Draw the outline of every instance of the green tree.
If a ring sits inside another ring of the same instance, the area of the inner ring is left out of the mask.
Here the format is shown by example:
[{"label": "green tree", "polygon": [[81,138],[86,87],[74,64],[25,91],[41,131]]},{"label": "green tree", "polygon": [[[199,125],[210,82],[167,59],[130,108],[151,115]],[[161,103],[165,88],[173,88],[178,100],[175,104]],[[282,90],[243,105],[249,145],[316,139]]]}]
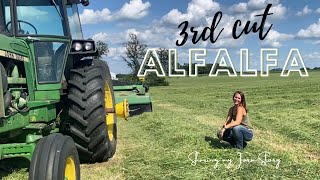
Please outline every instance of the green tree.
[{"label": "green tree", "polygon": [[168,80],[167,82],[166,79],[163,77],[158,77],[156,73],[154,72],[150,72],[152,73],[148,73],[145,79],[144,84],[148,85],[149,86],[168,86],[169,84]]},{"label": "green tree", "polygon": [[165,73],[168,74],[169,70],[168,72],[169,66],[169,62],[168,60],[169,54],[168,50],[164,48],[160,48],[157,52],[159,59]]},{"label": "green tree", "polygon": [[98,53],[97,58],[102,59],[102,55],[107,55],[109,52],[108,46],[105,42],[99,41],[97,41],[96,46],[97,51]]},{"label": "green tree", "polygon": [[[150,86],[168,86],[169,84],[169,82],[163,77],[158,77],[156,73],[154,72],[150,72],[152,73],[148,73],[145,79],[145,81],[144,83]],[[169,71],[168,72],[169,66],[169,62],[168,60],[169,52],[168,50],[164,48],[159,48],[161,49],[158,49],[156,53],[157,53],[159,60],[163,68],[165,74],[168,75]],[[158,72],[161,72],[160,66],[157,67]],[[153,54],[151,54],[151,56],[155,61],[155,58]]]},{"label": "green tree", "polygon": [[122,58],[127,64],[131,70],[132,72],[132,80],[134,81],[138,81],[138,79],[137,75],[141,64],[146,53],[147,46],[146,44],[142,44],[138,39],[137,35],[135,34],[129,34],[130,40],[122,45],[125,47],[126,51],[125,50],[126,57],[122,56]]}]

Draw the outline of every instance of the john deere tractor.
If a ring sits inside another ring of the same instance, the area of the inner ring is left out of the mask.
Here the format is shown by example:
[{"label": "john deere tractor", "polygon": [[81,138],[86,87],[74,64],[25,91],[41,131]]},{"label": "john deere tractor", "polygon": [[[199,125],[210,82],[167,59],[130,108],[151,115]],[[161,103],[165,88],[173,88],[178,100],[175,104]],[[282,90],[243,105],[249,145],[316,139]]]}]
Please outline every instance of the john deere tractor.
[{"label": "john deere tractor", "polygon": [[95,58],[96,54],[95,44],[93,40],[84,40],[82,33],[77,5],[81,4],[85,6],[89,4],[88,0],[0,0],[0,159],[24,159],[30,162],[29,179],[41,180],[80,179],[80,161],[90,163],[105,161],[113,156],[116,150],[117,135],[116,116],[128,117],[128,106],[126,102],[115,105],[113,90],[109,69],[106,63]]}]

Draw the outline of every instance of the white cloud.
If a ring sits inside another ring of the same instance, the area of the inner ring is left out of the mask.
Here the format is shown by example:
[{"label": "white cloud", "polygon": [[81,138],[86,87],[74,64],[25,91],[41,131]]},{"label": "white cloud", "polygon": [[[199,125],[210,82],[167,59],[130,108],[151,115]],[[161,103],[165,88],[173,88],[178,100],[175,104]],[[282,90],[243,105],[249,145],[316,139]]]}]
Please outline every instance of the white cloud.
[{"label": "white cloud", "polygon": [[302,38],[319,38],[320,36],[320,18],[317,23],[314,23],[310,25],[307,29],[302,29],[297,33],[297,37]]},{"label": "white cloud", "polygon": [[150,2],[143,3],[142,0],[132,0],[128,3],[125,3],[120,10],[116,13],[114,18],[119,19],[139,19],[145,17],[147,14],[148,16],[148,10],[151,6]]},{"label": "white cloud", "polygon": [[267,45],[273,47],[278,48],[282,46],[281,41],[286,41],[290,40],[294,38],[294,35],[288,34],[280,33],[276,31],[271,29],[266,37],[262,42],[263,45]]},{"label": "white cloud", "polygon": [[319,60],[320,60],[320,53],[318,52],[313,52],[309,54],[304,55],[306,56],[304,57],[311,60],[316,60],[314,59]]},{"label": "white cloud", "polygon": [[[232,5],[229,9],[233,12],[238,13],[249,13],[253,11],[258,11],[263,13],[268,4],[272,4],[271,9],[276,7],[282,9],[284,8],[283,7],[280,3],[279,5],[279,0],[249,0],[248,3],[241,2],[237,4]],[[278,12],[278,10],[275,11]],[[282,8],[280,8],[281,6]],[[270,11],[271,13],[271,10]]]},{"label": "white cloud", "polygon": [[287,8],[283,6],[281,5],[283,4],[279,4],[275,6],[272,6],[269,12],[274,14],[270,15],[270,18],[279,19],[281,19],[285,17]]},{"label": "white cloud", "polygon": [[186,17],[186,15],[181,13],[181,12],[178,11],[178,9],[172,9],[169,13],[162,18],[163,20],[164,21],[175,25],[180,23],[184,21],[185,21]]},{"label": "white cloud", "polygon": [[298,16],[304,16],[309,14],[312,13],[312,9],[309,9],[307,4],[303,9],[302,11],[299,11],[295,14]]},{"label": "white cloud", "polygon": [[125,47],[111,47],[113,48],[109,48],[109,52],[108,56],[114,57],[119,56],[117,57],[125,56],[125,51],[126,51]]},{"label": "white cloud", "polygon": [[269,4],[277,5],[279,4],[279,0],[249,0],[247,4],[248,8],[248,9],[253,10],[259,10],[263,9]]},{"label": "white cloud", "polygon": [[[273,6],[271,7],[269,11],[269,13],[274,13],[270,15],[269,14],[267,19],[281,19],[285,18],[286,12],[287,10],[288,9],[281,4],[277,4],[279,5]],[[266,9],[259,9],[261,10],[256,10],[251,12],[249,18],[250,16],[250,20],[255,20],[253,19],[260,18],[261,20],[261,15],[260,17],[256,17],[256,15],[263,14],[265,10]]]},{"label": "white cloud", "polygon": [[141,33],[134,28],[129,28],[131,29],[127,29],[125,35],[126,39],[129,40],[129,34],[136,34],[138,37],[140,34]]},{"label": "white cloud", "polygon": [[208,12],[212,12],[216,11],[220,9],[220,5],[218,3],[214,2],[211,0],[192,0],[192,2],[188,4],[187,12],[190,19],[195,18],[198,16],[202,17],[206,16]]},{"label": "white cloud", "polygon": [[126,38],[125,42],[129,40],[129,34],[131,33],[136,34],[138,38],[142,43],[147,44],[149,48],[161,48],[159,47],[167,48],[171,48],[175,47],[175,39],[172,34],[174,34],[173,30],[167,29],[164,27],[159,26],[155,25],[149,29],[145,29],[139,30],[133,28],[131,29],[126,30],[126,32],[121,34]]},{"label": "white cloud", "polygon": [[[243,3],[243,2],[236,4],[232,5],[229,9],[231,13],[232,14],[237,13],[241,13],[241,15],[237,14],[236,16],[241,19],[241,18],[245,18],[250,20],[254,20],[260,17],[256,17],[256,15],[259,15],[264,13],[266,6],[267,8],[268,3],[272,3],[272,5],[268,13],[273,13],[272,15],[268,15],[268,19],[282,19],[284,18],[286,14],[287,8],[285,7],[276,0],[257,0],[259,1],[253,0],[255,1],[250,1],[247,3]],[[274,1],[274,3],[271,2]]]},{"label": "white cloud", "polygon": [[256,10],[261,9],[263,9],[265,6],[265,0],[249,0],[248,4],[247,2],[249,8],[252,9]]},{"label": "white cloud", "polygon": [[230,11],[237,13],[245,13],[249,10],[248,9],[247,3],[244,3],[240,2],[242,3],[232,5],[230,8]]},{"label": "white cloud", "polygon": [[95,11],[91,9],[84,9],[83,13],[81,14],[80,15],[80,19],[82,24],[97,24],[97,23],[110,21],[112,20],[112,16],[111,11],[107,8],[106,8],[101,11],[97,10],[98,11]]},{"label": "white cloud", "polygon": [[239,48],[243,46],[245,41],[245,37],[242,37],[238,39],[234,39],[231,37],[227,38],[222,38],[217,41],[213,44],[209,44],[209,47],[214,48]]},{"label": "white cloud", "polygon": [[80,14],[81,23],[84,24],[95,24],[103,22],[106,22],[114,20],[131,19],[140,19],[144,17],[148,14],[148,10],[151,6],[150,2],[143,3],[142,0],[132,0],[128,3],[125,3],[119,10],[115,12],[111,12],[108,8],[104,8],[103,10],[97,10],[95,11],[91,9],[84,9],[82,14]]},{"label": "white cloud", "polygon": [[107,33],[100,32],[98,33],[93,35],[92,38],[93,40],[98,41],[106,42],[108,38],[108,37]]},{"label": "white cloud", "polygon": [[320,14],[320,8],[319,8],[314,11],[319,14]]},{"label": "white cloud", "polygon": [[167,14],[162,18],[163,22],[175,25],[179,24],[184,21],[188,21],[194,24],[200,24],[204,22],[207,15],[213,16],[212,15],[212,13],[217,11],[221,9],[219,3],[214,2],[211,0],[192,0],[188,5],[186,13],[183,13],[176,9],[173,9]]}]

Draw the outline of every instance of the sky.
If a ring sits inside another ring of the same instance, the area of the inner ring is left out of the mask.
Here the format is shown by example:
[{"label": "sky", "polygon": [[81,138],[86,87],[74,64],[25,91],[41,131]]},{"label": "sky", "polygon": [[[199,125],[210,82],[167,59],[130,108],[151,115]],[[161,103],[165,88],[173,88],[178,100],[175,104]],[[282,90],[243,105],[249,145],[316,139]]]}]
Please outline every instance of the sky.
[{"label": "sky", "polygon": [[[129,0],[91,0],[90,5],[86,7],[79,5],[79,10],[84,37],[102,41],[107,43],[110,51],[108,55],[103,57],[108,63],[112,72],[119,73],[130,73],[130,70],[122,59],[125,51],[123,44],[129,40],[129,34],[134,33],[142,43],[147,44],[148,48],[156,48],[177,49],[178,55],[178,62],[182,64],[188,62],[190,48],[197,48],[206,49],[207,53],[205,58],[207,63],[213,63],[219,49],[223,48],[227,49],[233,64],[238,71],[240,64],[240,48],[247,48],[249,51],[249,68],[260,70],[261,60],[260,50],[263,48],[274,48],[278,49],[278,57],[276,57],[279,68],[283,68],[291,49],[296,48],[300,53],[305,66],[311,68],[320,66],[320,0],[301,0],[297,1],[289,0],[244,0],[240,1],[232,0]],[[259,40],[259,33],[250,33],[242,36],[238,39],[232,38],[232,29],[235,22],[240,18],[242,25],[236,32],[240,32],[248,20],[252,26],[255,22],[260,25],[262,17],[257,17],[254,15],[263,14],[269,2],[272,5],[269,11],[273,15],[268,15],[264,27],[264,34],[271,25],[273,25],[264,40]],[[214,32],[215,39],[222,28],[224,28],[217,41],[213,43],[208,40],[193,44],[191,40],[193,35],[190,31],[190,27],[192,26],[201,33],[205,27],[210,27],[214,16],[218,11],[222,12],[221,20],[218,24]],[[187,30],[189,38],[183,46],[176,46],[176,41],[184,38],[180,34],[182,27],[178,28],[178,25],[185,21],[189,21],[189,25]]]}]

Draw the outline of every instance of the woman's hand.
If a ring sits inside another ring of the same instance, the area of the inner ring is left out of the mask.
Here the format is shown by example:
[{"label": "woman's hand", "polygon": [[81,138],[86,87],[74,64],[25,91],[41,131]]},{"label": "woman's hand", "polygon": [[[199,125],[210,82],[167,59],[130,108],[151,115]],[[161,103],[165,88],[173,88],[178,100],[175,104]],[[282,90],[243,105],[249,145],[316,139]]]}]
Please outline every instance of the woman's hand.
[{"label": "woman's hand", "polygon": [[223,138],[224,132],[225,132],[225,128],[222,128],[218,133],[217,135],[220,140],[224,139]]}]

